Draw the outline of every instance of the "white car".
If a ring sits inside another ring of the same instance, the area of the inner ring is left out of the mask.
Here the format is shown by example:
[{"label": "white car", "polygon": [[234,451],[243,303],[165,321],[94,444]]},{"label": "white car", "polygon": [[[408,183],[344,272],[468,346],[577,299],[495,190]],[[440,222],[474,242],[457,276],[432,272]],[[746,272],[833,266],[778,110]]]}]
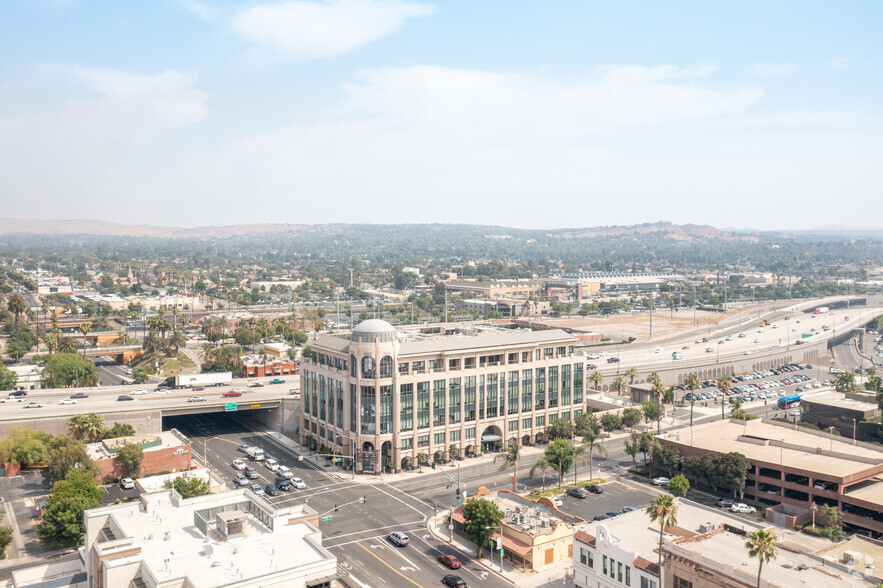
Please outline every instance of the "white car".
[{"label": "white car", "polygon": [[756,508],[752,506],[747,505],[743,503],[737,503],[730,507],[731,512],[737,513],[748,514],[756,514]]},{"label": "white car", "polygon": [[239,459],[235,459],[234,461],[233,459],[232,466],[237,470],[245,470],[247,466],[246,465],[243,461]]},{"label": "white car", "polygon": [[0,403],[22,402],[22,399],[18,397],[11,396],[4,398],[0,399]]},{"label": "white car", "polygon": [[232,388],[231,392],[238,392],[242,393],[246,392],[246,390],[242,388]]},{"label": "white car", "polygon": [[551,499],[557,508],[563,506],[563,500],[560,498],[556,497],[552,497]]},{"label": "white car", "polygon": [[670,481],[668,478],[664,477],[657,477],[652,480],[653,485],[666,487],[668,486]]},{"label": "white car", "polygon": [[659,347],[655,349],[655,353],[661,353],[663,352],[663,348]]},{"label": "white car", "polygon": [[170,390],[166,389],[165,389],[154,390],[154,394],[170,394]]},{"label": "white car", "polygon": [[188,402],[206,402],[206,398],[199,396],[192,396],[188,398]]},{"label": "white car", "polygon": [[800,409],[796,408],[792,409],[791,409],[788,414],[792,416],[800,416],[801,412]]},{"label": "white car", "polygon": [[66,398],[59,401],[59,405],[68,405],[77,404],[77,400],[69,398]]},{"label": "white car", "polygon": [[276,472],[278,477],[282,477],[289,480],[293,478],[293,474],[288,467],[283,465],[284,466],[280,466]]},{"label": "white car", "polygon": [[248,384],[249,389],[250,388],[263,387],[263,385],[261,382],[257,381],[254,381]]},{"label": "white car", "polygon": [[43,404],[36,402],[29,402],[23,407],[26,408],[42,408]]},{"label": "white car", "polygon": [[139,389],[132,391],[128,394],[135,395],[144,395],[147,393],[146,390],[142,389]]},{"label": "white car", "polygon": [[297,489],[302,489],[306,488],[305,482],[301,479],[296,477],[292,477],[294,478],[291,478],[291,484]]},{"label": "white car", "polygon": [[277,461],[273,459],[266,459],[264,462],[265,467],[271,471],[276,472],[279,468],[280,467]]},{"label": "white car", "polygon": [[750,355],[753,353],[749,350],[745,350],[744,355]]},{"label": "white car", "polygon": [[120,488],[125,489],[135,489],[135,483],[133,479],[129,477],[119,479],[119,484]]}]

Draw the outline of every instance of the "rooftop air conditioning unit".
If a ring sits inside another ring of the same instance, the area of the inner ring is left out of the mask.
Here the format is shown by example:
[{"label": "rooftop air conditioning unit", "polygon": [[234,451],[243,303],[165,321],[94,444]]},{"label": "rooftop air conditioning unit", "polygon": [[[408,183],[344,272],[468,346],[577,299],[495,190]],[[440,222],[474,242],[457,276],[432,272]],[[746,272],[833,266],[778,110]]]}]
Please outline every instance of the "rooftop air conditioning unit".
[{"label": "rooftop air conditioning unit", "polygon": [[710,522],[706,522],[699,525],[699,533],[707,533],[711,531],[715,528],[713,524]]},{"label": "rooftop air conditioning unit", "polygon": [[845,550],[842,555],[843,562],[849,564],[854,564],[859,561],[863,554],[855,551]]}]

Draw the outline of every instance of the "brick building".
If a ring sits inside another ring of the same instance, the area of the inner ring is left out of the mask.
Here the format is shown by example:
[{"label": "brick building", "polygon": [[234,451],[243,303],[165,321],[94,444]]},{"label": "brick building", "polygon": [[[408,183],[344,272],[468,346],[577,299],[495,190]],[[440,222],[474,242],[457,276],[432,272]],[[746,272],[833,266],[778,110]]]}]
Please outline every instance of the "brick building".
[{"label": "brick building", "polygon": [[87,445],[87,451],[100,470],[97,479],[100,483],[129,475],[121,461],[116,458],[118,452],[124,445],[136,443],[141,445],[144,451],[141,467],[141,476],[164,472],[178,472],[191,470],[191,441],[175,429],[155,435],[134,436],[109,439]]}]

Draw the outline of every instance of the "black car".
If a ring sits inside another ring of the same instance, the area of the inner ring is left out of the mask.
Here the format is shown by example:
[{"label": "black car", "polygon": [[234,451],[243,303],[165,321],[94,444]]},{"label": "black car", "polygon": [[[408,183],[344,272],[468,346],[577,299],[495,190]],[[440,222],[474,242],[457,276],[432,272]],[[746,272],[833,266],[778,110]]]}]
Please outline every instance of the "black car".
[{"label": "black car", "polygon": [[279,496],[281,493],[279,489],[276,485],[270,484],[265,485],[265,493],[269,496]]},{"label": "black car", "polygon": [[72,394],[69,398],[76,399],[85,399],[89,397],[90,396],[86,393],[82,392],[77,392],[79,393]]},{"label": "black car", "polygon": [[277,477],[275,481],[275,484],[278,489],[284,491],[290,491],[293,487],[291,484],[290,480],[285,478]]},{"label": "black car", "polygon": [[599,494],[603,493],[603,488],[602,488],[598,485],[594,484],[590,484],[590,485],[585,486],[585,490],[586,490],[592,493]]},{"label": "black car", "polygon": [[127,395],[120,395],[117,397],[117,401],[133,401],[134,397]]},{"label": "black car", "polygon": [[586,369],[589,370],[598,370],[597,365],[589,363],[589,364],[586,365]]},{"label": "black car", "polygon": [[610,518],[608,515],[596,515],[593,520],[596,521],[601,521],[606,520]]},{"label": "black car", "polygon": [[581,499],[585,499],[588,495],[586,491],[582,489],[578,488],[572,488],[567,490],[567,495]]},{"label": "black car", "polygon": [[610,363],[616,363],[620,362],[620,358],[614,356],[607,359],[607,362]]},{"label": "black car", "polygon": [[613,518],[617,516],[622,513],[616,512],[611,511],[606,513],[605,513],[608,518]]},{"label": "black car", "polygon": [[467,584],[461,577],[454,575],[445,575],[442,581],[445,585],[451,588],[468,588]]},{"label": "black car", "polygon": [[258,472],[252,467],[248,467],[245,472],[247,477],[250,479],[257,479],[259,476]]},{"label": "black car", "polygon": [[717,501],[717,506],[723,508],[728,508],[736,504],[734,500],[728,499],[721,499]]}]

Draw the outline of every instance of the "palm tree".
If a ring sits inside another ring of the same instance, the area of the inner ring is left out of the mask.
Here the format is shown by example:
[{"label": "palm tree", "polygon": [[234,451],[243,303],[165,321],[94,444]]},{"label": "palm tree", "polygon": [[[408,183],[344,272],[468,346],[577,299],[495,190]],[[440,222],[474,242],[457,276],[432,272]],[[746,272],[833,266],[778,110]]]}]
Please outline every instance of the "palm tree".
[{"label": "palm tree", "polygon": [[637,378],[639,374],[638,370],[634,367],[630,367],[625,371],[624,375],[629,378],[629,385],[633,384],[635,379]]},{"label": "palm tree", "polygon": [[91,323],[87,322],[84,322],[79,324],[79,330],[83,336],[83,354],[85,358],[87,344],[86,343],[86,336],[91,330]]},{"label": "palm tree", "polygon": [[44,335],[44,344],[45,342],[51,354],[56,347],[57,347],[58,343],[58,338],[57,334],[53,332],[50,332]]},{"label": "palm tree", "polygon": [[615,390],[617,390],[617,393],[621,395],[627,387],[625,380],[622,376],[617,376],[614,380],[612,385]]},{"label": "palm tree", "polygon": [[84,431],[84,425],[85,415],[78,414],[73,416],[68,419],[68,425],[69,431],[72,437],[76,439],[82,439]]},{"label": "palm tree", "polygon": [[757,578],[757,588],[760,588],[762,568],[764,563],[776,558],[777,556],[777,549],[774,535],[763,529],[760,529],[749,534],[749,539],[744,545],[748,549],[749,557],[758,557],[759,563]]},{"label": "palm tree", "polygon": [[7,301],[7,310],[13,313],[17,323],[26,312],[28,307],[22,296],[17,293],[13,293]]},{"label": "palm tree", "polygon": [[731,386],[731,382],[730,378],[726,376],[723,376],[717,380],[717,385],[719,389],[724,395],[721,399],[722,420],[725,419],[725,398],[727,398],[727,392]]},{"label": "palm tree", "polygon": [[494,463],[501,459],[503,462],[498,471],[504,471],[510,467],[514,467],[513,480],[513,491],[517,490],[517,476],[518,462],[520,451],[520,447],[516,444],[510,443],[507,447],[505,452],[499,454],[494,457]]},{"label": "palm tree", "polygon": [[603,385],[604,377],[599,371],[594,371],[589,377],[589,381],[595,384],[596,389],[600,389],[600,386]]},{"label": "palm tree", "polygon": [[645,513],[650,517],[651,522],[658,523],[660,527],[659,542],[659,559],[658,563],[661,574],[662,568],[662,547],[665,528],[677,524],[676,518],[678,507],[677,503],[673,496],[667,493],[656,496],[650,505],[645,509]]},{"label": "palm tree", "polygon": [[656,400],[658,409],[657,412],[657,434],[661,434],[661,421],[663,416],[663,412],[664,399],[666,388],[662,382],[661,378],[657,372],[653,372],[648,376],[647,381],[652,384],[652,393]]},{"label": "palm tree", "polygon": [[99,436],[104,429],[103,417],[95,412],[93,412],[83,416],[82,431],[88,437],[93,440]]},{"label": "palm tree", "polygon": [[695,390],[700,387],[700,382],[698,376],[695,374],[690,374],[685,378],[684,382],[686,386],[690,391],[690,397],[691,395],[690,404],[690,426],[693,427],[693,414],[695,394]]},{"label": "palm tree", "polygon": [[177,356],[179,349],[186,346],[188,340],[186,335],[181,331],[175,330],[168,340],[167,343],[170,349],[172,349],[174,356]]},{"label": "palm tree", "polygon": [[600,432],[590,428],[588,430],[584,431],[582,447],[588,449],[590,473],[590,480],[593,479],[593,455],[596,450],[601,454],[607,455],[607,449],[599,442],[604,436]]},{"label": "palm tree", "polygon": [[64,336],[61,336],[58,342],[57,347],[57,352],[62,353],[76,353],[78,349],[77,348],[76,344],[72,338]]},{"label": "palm tree", "polygon": [[549,461],[545,456],[541,456],[537,461],[531,469],[529,473],[529,477],[533,480],[534,475],[537,470],[540,470],[542,474],[542,493],[545,493],[545,472],[551,469],[555,469],[554,464]]}]

